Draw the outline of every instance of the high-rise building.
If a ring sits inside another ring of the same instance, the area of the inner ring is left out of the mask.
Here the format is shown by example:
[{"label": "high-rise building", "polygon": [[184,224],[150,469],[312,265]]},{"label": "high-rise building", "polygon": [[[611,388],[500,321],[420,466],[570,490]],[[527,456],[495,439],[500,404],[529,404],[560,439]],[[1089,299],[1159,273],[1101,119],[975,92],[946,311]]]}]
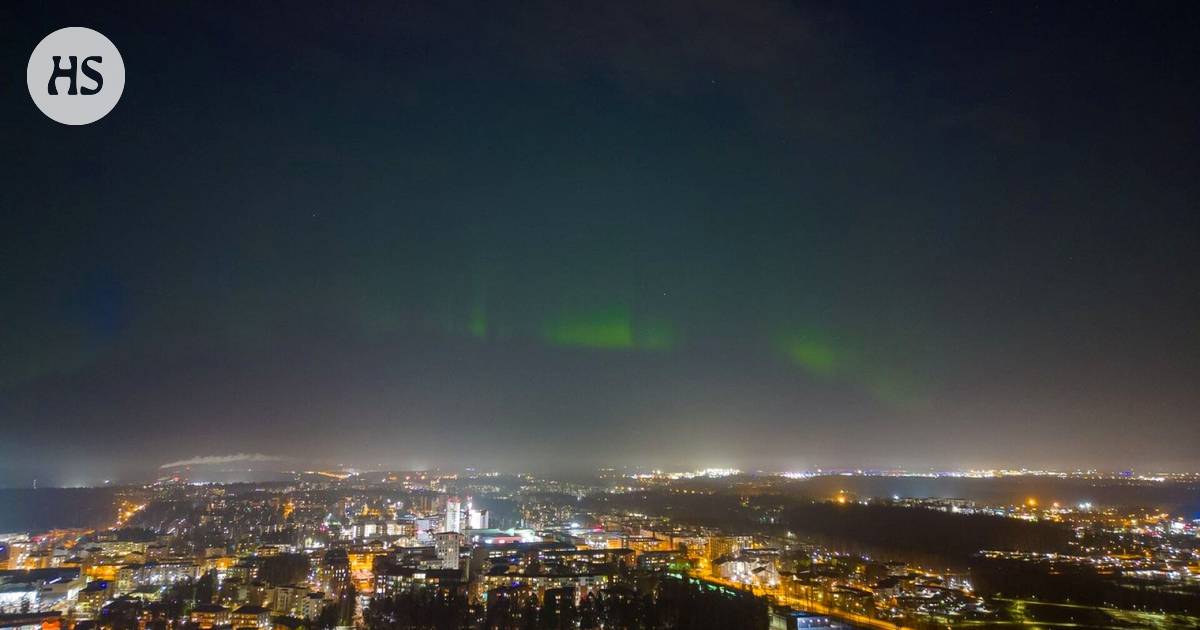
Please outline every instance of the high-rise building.
[{"label": "high-rise building", "polygon": [[460,561],[460,548],[465,542],[465,536],[457,532],[440,532],[435,537],[435,550],[443,569],[449,569],[458,570]]},{"label": "high-rise building", "polygon": [[444,531],[458,533],[462,531],[462,513],[460,500],[456,497],[448,497],[446,505],[446,516],[444,526]]},{"label": "high-rise building", "polygon": [[481,529],[487,529],[489,526],[489,514],[487,509],[475,509],[468,504],[468,529],[476,530]]},{"label": "high-rise building", "polygon": [[338,598],[351,584],[349,557],[347,551],[341,548],[331,548],[324,554],[318,570],[318,576],[322,589]]}]

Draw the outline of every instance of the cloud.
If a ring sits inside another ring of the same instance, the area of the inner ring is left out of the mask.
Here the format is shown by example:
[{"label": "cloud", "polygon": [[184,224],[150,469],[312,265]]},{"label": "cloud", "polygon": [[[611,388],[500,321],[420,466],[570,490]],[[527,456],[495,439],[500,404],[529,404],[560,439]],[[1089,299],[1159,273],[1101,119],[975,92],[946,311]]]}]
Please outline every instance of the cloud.
[{"label": "cloud", "polygon": [[197,465],[214,465],[241,462],[260,462],[283,461],[283,457],[268,455],[260,453],[237,453],[228,455],[212,455],[195,457],[188,459],[171,462],[161,465],[160,469]]}]

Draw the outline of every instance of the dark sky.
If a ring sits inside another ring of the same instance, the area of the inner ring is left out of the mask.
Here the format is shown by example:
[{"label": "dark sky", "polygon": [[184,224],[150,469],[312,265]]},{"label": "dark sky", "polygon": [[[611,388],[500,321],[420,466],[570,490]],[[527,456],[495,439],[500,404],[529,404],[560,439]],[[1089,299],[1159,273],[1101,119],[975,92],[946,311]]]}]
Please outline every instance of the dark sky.
[{"label": "dark sky", "polygon": [[[1200,468],[1200,148],[1199,6],[1194,3],[637,1],[507,2],[215,3],[0,4],[0,174],[0,484],[73,483],[150,474],[170,460],[248,453],[309,465],[572,467],[619,464],[787,469],[836,465],[931,467],[1019,466],[1181,469]],[[43,36],[63,26],[90,26],[111,38],[123,55],[128,79],[121,101],[105,119],[85,127],[62,127],[36,110],[22,81],[29,54]]]}]

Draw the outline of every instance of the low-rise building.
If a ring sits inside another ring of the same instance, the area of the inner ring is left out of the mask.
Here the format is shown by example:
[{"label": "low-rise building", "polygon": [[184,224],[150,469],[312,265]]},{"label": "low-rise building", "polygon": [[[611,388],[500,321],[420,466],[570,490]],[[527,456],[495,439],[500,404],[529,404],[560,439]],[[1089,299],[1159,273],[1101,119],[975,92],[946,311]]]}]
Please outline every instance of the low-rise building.
[{"label": "low-rise building", "polygon": [[252,628],[258,630],[268,630],[272,627],[270,610],[258,605],[247,604],[240,607],[233,611],[230,617],[230,622],[235,630],[246,628]]},{"label": "low-rise building", "polygon": [[379,596],[392,596],[418,589],[455,589],[465,586],[465,569],[424,569],[413,567],[393,566],[376,575],[375,586],[375,593]]},{"label": "low-rise building", "polygon": [[0,630],[61,630],[63,624],[60,611],[51,612],[20,613],[10,614],[0,614]]},{"label": "low-rise building", "polygon": [[190,617],[191,622],[195,624],[202,630],[210,630],[214,627],[230,623],[230,613],[229,609],[218,604],[213,604],[201,604],[195,607],[192,611]]},{"label": "low-rise building", "polygon": [[111,582],[103,580],[95,580],[88,583],[78,594],[76,611],[79,618],[89,619],[97,615],[105,603],[114,597],[114,588]]},{"label": "low-rise building", "polygon": [[302,617],[309,620],[317,618],[326,604],[324,593],[318,592],[314,593],[310,593],[303,598],[300,604],[300,612]]}]

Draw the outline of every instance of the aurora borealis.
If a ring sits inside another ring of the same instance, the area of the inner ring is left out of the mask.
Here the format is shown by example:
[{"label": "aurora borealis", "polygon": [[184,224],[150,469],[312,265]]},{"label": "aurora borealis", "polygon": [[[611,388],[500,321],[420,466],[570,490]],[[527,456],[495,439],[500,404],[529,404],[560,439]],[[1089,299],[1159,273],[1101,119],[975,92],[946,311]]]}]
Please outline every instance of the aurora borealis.
[{"label": "aurora borealis", "polygon": [[1200,84],[1180,69],[1196,67],[1197,10],[1185,4],[1089,8],[989,2],[885,7],[875,3],[710,2],[690,3],[366,3],[362,5],[52,7],[20,2],[1,7],[3,67],[18,71],[41,36],[69,22],[103,31],[121,49],[129,78],[120,104],[102,123],[76,128],[59,127],[32,107],[23,89],[1,95],[0,283],[0,485],[136,477],[168,461],[245,452],[334,464],[527,466],[668,465],[790,469],[812,466],[1195,468],[1200,440],[1200,262],[1196,142]]}]

